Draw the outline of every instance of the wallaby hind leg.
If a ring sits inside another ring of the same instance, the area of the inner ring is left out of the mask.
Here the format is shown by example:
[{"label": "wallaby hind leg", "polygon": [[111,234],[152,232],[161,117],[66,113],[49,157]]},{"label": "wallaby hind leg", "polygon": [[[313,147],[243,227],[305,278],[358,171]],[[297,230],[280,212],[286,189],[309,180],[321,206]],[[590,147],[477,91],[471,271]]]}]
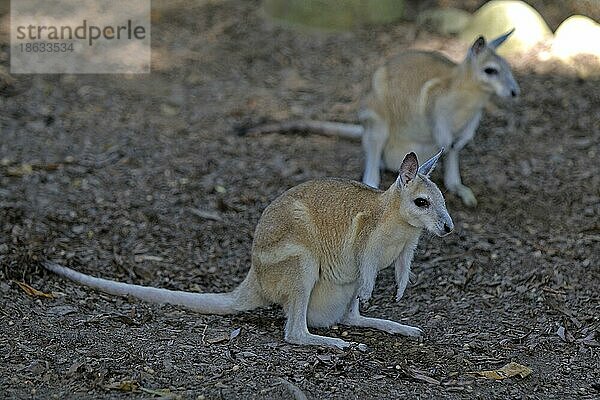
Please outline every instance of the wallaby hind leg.
[{"label": "wallaby hind leg", "polygon": [[291,258],[285,261],[290,262],[305,263],[294,268],[299,276],[296,282],[290,282],[294,287],[290,287],[288,300],[285,306],[287,317],[285,328],[285,340],[290,343],[302,345],[318,345],[343,349],[348,347],[352,344],[340,339],[311,334],[308,330],[307,321],[307,313],[311,292],[318,278],[318,270],[316,265],[309,265],[313,262],[307,262],[296,257],[293,262]]},{"label": "wallaby hind leg", "polygon": [[387,125],[378,115],[373,112],[365,112],[360,116],[364,127],[362,141],[365,157],[365,166],[363,178],[363,183],[373,187],[378,188],[380,181],[380,173],[382,153],[389,136]]},{"label": "wallaby hind leg", "polygon": [[474,136],[480,121],[482,112],[478,112],[474,116],[465,126],[456,141],[449,147],[447,155],[445,156],[444,171],[444,182],[447,189],[459,196],[465,205],[470,206],[475,206],[477,202],[472,190],[463,184],[461,179],[459,161],[459,152]]},{"label": "wallaby hind leg", "polygon": [[470,206],[476,206],[477,201],[471,189],[463,184],[461,179],[460,172],[458,151],[453,149],[445,155],[444,162],[444,183],[447,189],[459,196],[465,205]]},{"label": "wallaby hind leg", "polygon": [[384,331],[391,334],[400,334],[400,335],[417,337],[422,335],[422,331],[418,328],[402,324],[389,320],[360,316],[359,307],[359,300],[355,299],[347,314],[342,321],[342,324],[352,326],[366,327]]},{"label": "wallaby hind leg", "polygon": [[291,301],[287,309],[288,317],[285,328],[285,340],[290,343],[302,345],[318,345],[343,349],[348,347],[352,344],[341,339],[311,334],[308,330],[306,319],[307,310],[309,297],[303,295]]}]

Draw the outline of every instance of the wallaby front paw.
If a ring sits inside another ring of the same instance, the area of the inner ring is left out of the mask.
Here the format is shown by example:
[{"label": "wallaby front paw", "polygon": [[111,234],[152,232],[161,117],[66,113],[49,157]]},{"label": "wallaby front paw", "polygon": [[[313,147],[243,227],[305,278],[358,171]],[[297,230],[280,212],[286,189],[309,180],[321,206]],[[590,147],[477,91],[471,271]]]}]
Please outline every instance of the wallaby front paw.
[{"label": "wallaby front paw", "polygon": [[363,183],[369,186],[374,188],[378,188],[379,184],[379,180],[377,179],[375,179],[366,177],[363,179]]},{"label": "wallaby front paw", "polygon": [[378,322],[375,324],[371,324],[370,326],[387,332],[391,334],[399,334],[405,336],[417,337],[422,336],[423,332],[419,328],[411,326],[401,324],[394,321],[384,320],[375,320]]},{"label": "wallaby front paw", "polygon": [[404,290],[398,290],[395,298],[396,302],[400,302],[401,298],[402,299],[404,292]]},{"label": "wallaby front paw", "polygon": [[419,337],[423,334],[422,330],[416,327],[405,325],[399,324],[395,322],[390,321],[390,324],[383,328],[389,333],[412,337]]},{"label": "wallaby front paw", "polygon": [[466,186],[462,185],[460,185],[455,190],[456,194],[460,197],[462,201],[466,206],[473,207],[477,205],[477,201],[471,189]]},{"label": "wallaby front paw", "polygon": [[316,335],[308,333],[304,333],[299,335],[289,334],[286,335],[285,340],[289,343],[301,345],[314,345],[330,347],[341,349],[345,349],[351,346],[351,343],[341,339],[337,338]]},{"label": "wallaby front paw", "polygon": [[397,332],[405,336],[416,337],[420,337],[423,335],[423,331],[420,329],[416,327],[405,326],[403,332]]}]

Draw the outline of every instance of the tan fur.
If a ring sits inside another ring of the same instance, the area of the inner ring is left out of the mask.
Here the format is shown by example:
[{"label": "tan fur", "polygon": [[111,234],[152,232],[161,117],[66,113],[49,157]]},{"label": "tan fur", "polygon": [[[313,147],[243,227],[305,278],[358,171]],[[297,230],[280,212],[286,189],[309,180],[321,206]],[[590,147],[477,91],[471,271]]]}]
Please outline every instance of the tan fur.
[{"label": "tan fur", "polygon": [[409,51],[383,66],[375,73],[372,93],[368,95],[365,101],[365,109],[370,110],[385,121],[390,133],[385,145],[383,158],[386,169],[397,170],[404,155],[410,151],[416,151],[421,157],[430,156],[436,151],[437,145],[430,124],[437,102],[443,103],[445,108],[453,110],[451,117],[451,126],[453,131],[457,131],[468,123],[474,114],[484,106],[492,95],[490,91],[474,82],[468,69],[456,64],[437,53],[414,51]]},{"label": "tan fur", "polygon": [[[400,177],[388,190],[382,191],[354,181],[339,179],[323,179],[306,182],[289,190],[276,199],[265,209],[256,228],[252,249],[252,265],[244,282],[231,293],[190,293],[119,283],[85,275],[53,263],[44,263],[46,268],[81,283],[113,294],[134,296],[150,301],[183,305],[203,313],[229,314],[273,303],[282,305],[287,315],[285,339],[292,343],[346,347],[351,345],[343,340],[310,334],[307,326],[327,327],[338,323],[369,327],[410,336],[421,335],[419,329],[391,321],[360,316],[357,299],[367,300],[371,296],[378,271],[394,263],[398,285],[397,299],[401,298],[407,283],[412,258],[421,230],[425,228],[440,236],[448,234],[453,228],[452,221],[446,210],[443,197],[437,186],[427,178],[441,152],[417,171],[418,163],[414,152],[403,160]],[[416,206],[415,199],[426,200],[429,205],[425,207]]]},{"label": "tan fur", "polygon": [[[519,88],[506,61],[495,53],[495,49],[510,35],[511,31],[487,44],[482,36],[477,39],[462,62],[457,64],[438,53],[410,50],[389,61],[375,71],[372,80],[372,90],[364,97],[359,117],[362,125],[324,121],[300,120],[269,124],[248,129],[241,129],[241,133],[260,134],[279,132],[302,131],[362,140],[365,156],[363,182],[377,188],[380,182],[380,167],[396,172],[405,153],[413,151],[421,157],[429,157],[440,147],[445,147],[447,151],[444,162],[444,184],[448,190],[460,196],[464,203],[471,206],[476,205],[476,198],[470,189],[461,182],[458,152],[472,139],[478,126],[483,109],[490,104],[490,97],[495,94],[501,97],[518,96]],[[492,67],[498,72],[492,75],[486,74],[485,69]]]},{"label": "tan fur", "polygon": [[[502,97],[517,96],[519,89],[506,62],[480,37],[473,46],[464,61],[458,64],[435,52],[408,51],[389,61],[378,69],[373,76],[371,92],[365,97],[360,115],[364,126],[363,143],[366,157],[364,182],[377,188],[379,182],[379,167],[396,171],[405,153],[414,151],[421,157],[430,157],[440,145],[448,150],[445,162],[445,185],[450,191],[459,195],[467,205],[474,205],[476,201],[470,189],[463,185],[459,173],[458,152],[473,136],[483,109],[494,93]],[[498,72],[490,75],[485,72],[490,66]]]}]

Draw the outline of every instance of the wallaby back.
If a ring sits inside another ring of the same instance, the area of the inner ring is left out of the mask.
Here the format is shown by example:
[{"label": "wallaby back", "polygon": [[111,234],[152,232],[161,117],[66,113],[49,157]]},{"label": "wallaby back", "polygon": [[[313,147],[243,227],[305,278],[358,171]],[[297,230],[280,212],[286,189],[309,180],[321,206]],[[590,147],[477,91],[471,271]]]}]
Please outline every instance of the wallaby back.
[{"label": "wallaby back", "polygon": [[426,103],[433,89],[438,92],[449,86],[454,74],[455,63],[438,53],[421,51],[408,51],[390,60],[378,69],[373,76],[372,83],[372,89],[365,99],[363,107],[374,111],[392,125],[402,124],[412,116],[423,114],[422,103],[424,98]]}]

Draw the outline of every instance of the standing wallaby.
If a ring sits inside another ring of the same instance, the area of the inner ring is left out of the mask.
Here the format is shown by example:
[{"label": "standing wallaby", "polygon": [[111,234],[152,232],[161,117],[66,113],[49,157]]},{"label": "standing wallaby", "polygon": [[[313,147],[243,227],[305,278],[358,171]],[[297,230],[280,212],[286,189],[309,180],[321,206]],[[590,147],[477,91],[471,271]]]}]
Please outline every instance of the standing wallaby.
[{"label": "standing wallaby", "polygon": [[472,139],[479,124],[483,109],[494,93],[501,97],[517,97],[520,91],[507,62],[494,51],[509,37],[513,30],[487,43],[482,36],[475,40],[463,62],[457,64],[437,52],[407,51],[379,68],[373,76],[371,92],[365,98],[359,115],[362,125],[315,121],[296,121],[260,126],[247,130],[248,133],[265,133],[290,130],[305,130],[351,138],[362,138],[365,160],[363,182],[377,188],[380,182],[380,168],[396,170],[405,154],[412,151],[423,157],[430,157],[439,146],[448,149],[444,157],[444,184],[448,190],[458,195],[466,205],[476,206],[476,199],[471,189],[461,183],[458,152]]},{"label": "standing wallaby", "polygon": [[476,199],[471,190],[461,182],[458,153],[473,137],[479,124],[483,109],[493,94],[503,97],[516,97],[519,93],[519,88],[506,61],[493,51],[509,37],[512,31],[487,44],[481,35],[473,44],[463,62],[456,64],[437,53],[413,51],[405,54],[378,69],[374,75],[372,91],[366,99],[360,118],[365,130],[362,138],[366,161],[363,181],[372,186],[379,186],[379,170],[382,160],[384,168],[393,169],[401,162],[403,154],[411,150],[423,156],[435,153],[435,147],[445,146],[448,150],[444,158],[444,184],[448,190],[458,195],[466,205],[476,206]]},{"label": "standing wallaby", "polygon": [[282,305],[286,313],[285,340],[291,343],[306,345],[319,345],[345,348],[351,344],[341,339],[309,334],[308,327],[328,327],[335,324],[368,327],[402,335],[421,336],[420,329],[388,320],[365,317],[359,313],[359,299],[366,301],[371,297],[378,271],[394,263],[397,286],[396,300],[401,299],[408,282],[411,262],[423,227],[439,236],[445,236],[453,230],[453,222],[447,211],[442,194],[429,176],[442,152],[441,151],[419,168],[415,153],[408,153],[401,164],[399,176],[387,191],[382,191],[351,180],[335,179],[321,179],[306,182],[287,191],[275,200],[266,208],[257,225],[252,248],[252,264],[246,279],[231,293],[190,293],[122,283],[89,276],[51,262],[43,263],[47,269],[80,283],[111,294],[136,297],[151,302],[177,304],[205,314],[231,314],[275,303]]}]

